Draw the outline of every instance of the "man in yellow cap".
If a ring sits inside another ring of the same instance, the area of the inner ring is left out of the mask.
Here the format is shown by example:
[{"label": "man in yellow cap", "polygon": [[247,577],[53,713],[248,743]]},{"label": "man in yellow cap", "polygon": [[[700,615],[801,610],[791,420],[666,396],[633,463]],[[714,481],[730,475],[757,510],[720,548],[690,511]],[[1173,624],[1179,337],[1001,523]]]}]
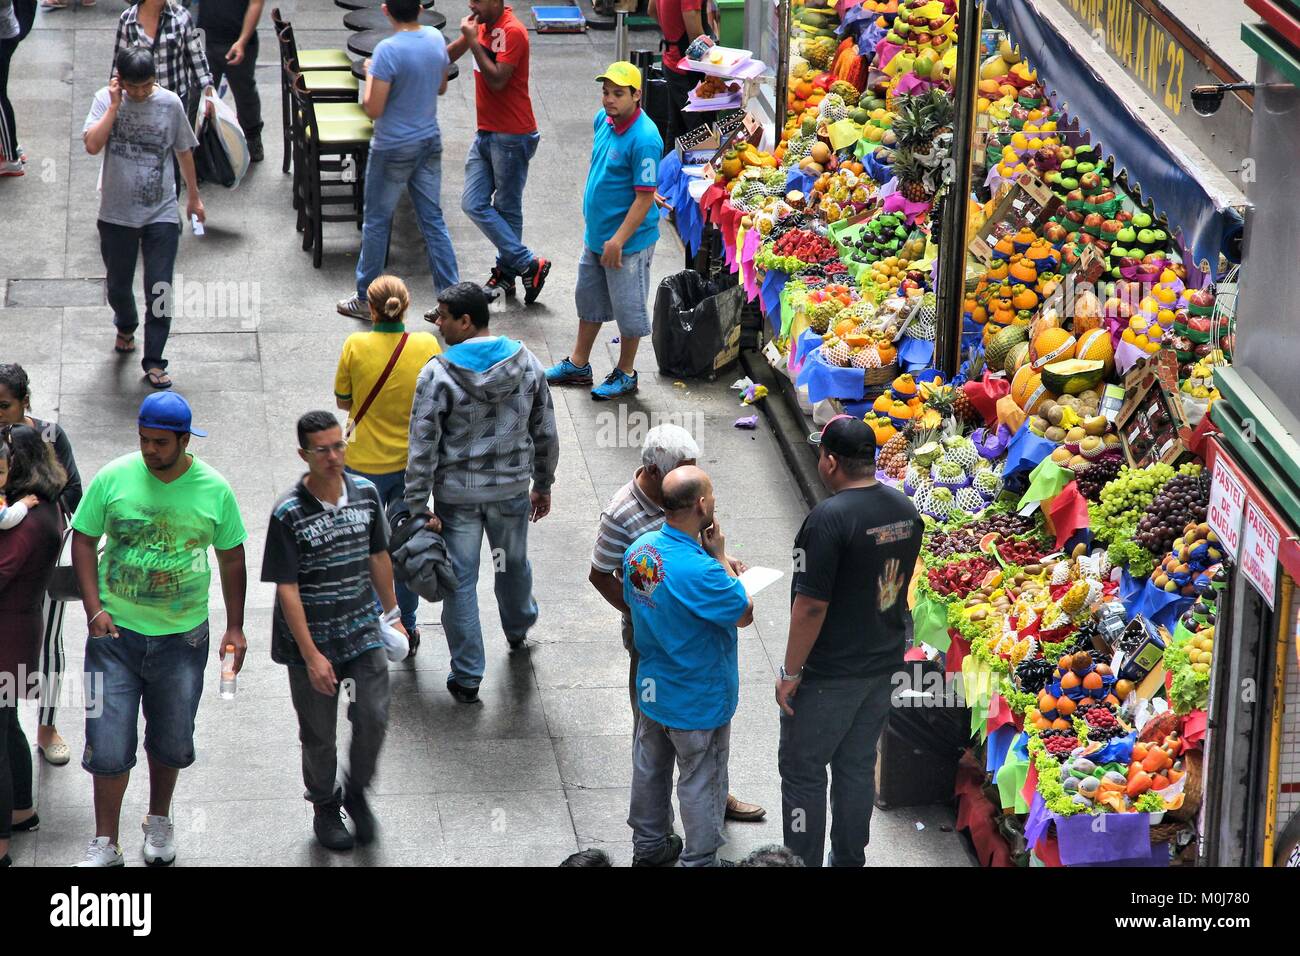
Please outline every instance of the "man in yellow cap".
[{"label": "man in yellow cap", "polygon": [[620,333],[620,353],[617,366],[591,393],[594,400],[607,400],[629,395],[638,389],[634,363],[640,339],[651,332],[648,305],[652,256],[659,233],[654,197],[663,142],[654,122],[641,111],[642,77],[636,65],[620,60],[596,78],[602,82],[602,107],[593,120],[594,140],[583,205],[586,226],[575,295],[580,322],[576,343],[570,356],[546,371],[549,384],[592,384],[593,378],[590,356],[603,323],[616,321]]}]

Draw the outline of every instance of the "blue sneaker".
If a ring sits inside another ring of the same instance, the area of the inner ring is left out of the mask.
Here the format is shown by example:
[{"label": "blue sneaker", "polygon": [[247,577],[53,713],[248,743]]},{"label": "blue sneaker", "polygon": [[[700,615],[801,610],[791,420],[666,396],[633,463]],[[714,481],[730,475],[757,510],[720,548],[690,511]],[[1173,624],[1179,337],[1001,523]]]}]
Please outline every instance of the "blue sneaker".
[{"label": "blue sneaker", "polygon": [[637,391],[638,385],[638,380],[636,371],[630,376],[616,367],[605,379],[601,385],[592,389],[591,393],[593,400],[607,400],[629,395]]},{"label": "blue sneaker", "polygon": [[580,367],[571,362],[570,357],[565,357],[561,362],[547,369],[545,374],[548,384],[557,385],[574,384],[590,385],[593,381],[592,369],[589,363]]}]

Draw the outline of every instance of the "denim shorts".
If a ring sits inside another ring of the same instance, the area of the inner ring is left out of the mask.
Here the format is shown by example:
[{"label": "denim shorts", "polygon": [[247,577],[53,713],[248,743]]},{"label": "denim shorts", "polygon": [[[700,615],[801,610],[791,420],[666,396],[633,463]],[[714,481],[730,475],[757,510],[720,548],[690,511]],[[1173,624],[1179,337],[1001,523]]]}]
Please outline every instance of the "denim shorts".
[{"label": "denim shorts", "polygon": [[623,256],[621,269],[605,269],[600,262],[600,255],[585,247],[579,262],[575,298],[579,320],[595,324],[615,320],[623,338],[639,338],[651,335],[651,325],[648,310],[651,266],[654,246]]},{"label": "denim shorts", "polygon": [[119,637],[88,638],[83,669],[87,707],[86,742],[81,767],[94,775],[116,775],[129,771],[136,763],[138,717],[142,706],[145,719],[145,750],[150,757],[167,767],[182,769],[194,764],[194,722],[200,700],[209,647],[209,622],[205,622],[189,632],[149,637],[119,626]]}]

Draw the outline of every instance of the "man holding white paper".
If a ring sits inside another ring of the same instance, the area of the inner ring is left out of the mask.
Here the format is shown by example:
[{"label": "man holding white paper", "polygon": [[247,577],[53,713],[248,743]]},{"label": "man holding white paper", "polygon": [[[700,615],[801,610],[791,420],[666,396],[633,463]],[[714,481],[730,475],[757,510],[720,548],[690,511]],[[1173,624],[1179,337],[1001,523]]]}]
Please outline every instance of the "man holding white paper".
[{"label": "man holding white paper", "polygon": [[[665,476],[676,468],[694,464],[699,455],[698,445],[687,430],[675,424],[663,424],[650,429],[642,446],[642,464],[631,480],[614,495],[601,515],[599,531],[593,552],[589,581],[609,604],[622,614],[622,642],[630,657],[629,689],[634,729],[639,719],[637,680],[638,654],[633,638],[633,625],[628,606],[624,601],[620,570],[627,548],[642,534],[660,529],[664,522],[662,484]],[[726,809],[727,819],[743,822],[755,822],[765,818],[765,810],[759,805],[745,803],[729,794]],[[727,556],[728,565],[739,575],[747,571],[743,561]]]}]

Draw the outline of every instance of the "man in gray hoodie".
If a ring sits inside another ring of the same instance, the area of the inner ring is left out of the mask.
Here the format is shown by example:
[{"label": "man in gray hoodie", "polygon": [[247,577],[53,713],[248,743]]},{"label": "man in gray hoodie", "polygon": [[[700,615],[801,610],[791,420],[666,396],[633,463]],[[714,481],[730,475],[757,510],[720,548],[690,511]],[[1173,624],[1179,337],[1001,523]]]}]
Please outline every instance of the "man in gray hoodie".
[{"label": "man in gray hoodie", "polygon": [[488,302],[480,286],[459,282],[440,293],[435,321],[448,349],[428,362],[418,377],[411,415],[405,501],[413,514],[433,512],[428,526],[444,536],[459,588],[443,600],[442,620],[452,658],[447,689],[464,704],[476,701],[484,670],[484,649],[476,593],[483,533],[494,555],[495,589],[503,631],[512,648],[520,647],[538,616],[527,552],[527,524],[549,514],[559,446],[552,401],[542,364],[521,342],[490,334]]}]

